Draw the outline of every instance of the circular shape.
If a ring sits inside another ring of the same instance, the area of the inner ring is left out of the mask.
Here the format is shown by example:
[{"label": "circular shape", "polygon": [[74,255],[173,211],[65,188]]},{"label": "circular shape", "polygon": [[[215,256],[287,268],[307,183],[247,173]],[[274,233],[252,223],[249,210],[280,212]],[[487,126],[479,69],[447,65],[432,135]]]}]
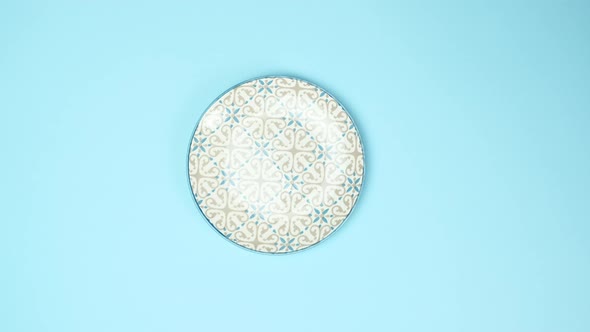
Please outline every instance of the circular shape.
[{"label": "circular shape", "polygon": [[282,253],[300,250],[320,242],[340,226],[350,213],[360,193],[364,171],[364,157],[359,135],[353,121],[341,105],[331,96],[319,87],[299,79],[284,77],[266,77],[246,82],[231,89],[214,101],[201,118],[191,142],[188,162],[190,185],[198,206],[213,227],[225,237],[243,247],[261,252]]}]

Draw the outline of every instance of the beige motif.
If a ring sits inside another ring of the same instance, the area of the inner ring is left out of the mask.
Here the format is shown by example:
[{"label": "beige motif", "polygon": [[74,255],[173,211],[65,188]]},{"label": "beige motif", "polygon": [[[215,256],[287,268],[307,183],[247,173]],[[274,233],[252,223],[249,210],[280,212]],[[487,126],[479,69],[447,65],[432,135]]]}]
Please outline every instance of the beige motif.
[{"label": "beige motif", "polygon": [[359,195],[363,179],[364,165],[363,150],[357,130],[350,117],[336,100],[319,87],[298,79],[282,77],[268,77],[244,83],[230,90],[213,103],[201,118],[193,137],[189,158],[189,177],[194,196],[200,209],[211,224],[223,235],[240,246],[261,252],[282,253],[300,250],[320,242],[340,226],[350,213]]}]

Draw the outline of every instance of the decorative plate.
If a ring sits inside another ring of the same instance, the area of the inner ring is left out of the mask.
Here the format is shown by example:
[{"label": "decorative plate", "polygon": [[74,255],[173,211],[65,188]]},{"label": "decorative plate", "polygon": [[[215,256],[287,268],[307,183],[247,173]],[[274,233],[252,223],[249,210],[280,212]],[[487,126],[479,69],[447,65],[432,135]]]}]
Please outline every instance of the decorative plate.
[{"label": "decorative plate", "polygon": [[208,108],[198,123],[191,142],[188,163],[190,183],[197,205],[211,225],[223,236],[241,246],[256,251],[272,253],[284,253],[304,249],[320,242],[339,228],[351,212],[360,193],[364,171],[364,155],[358,131],[349,115],[337,100],[321,88],[300,79],[285,77],[265,77],[237,85],[216,99]]}]

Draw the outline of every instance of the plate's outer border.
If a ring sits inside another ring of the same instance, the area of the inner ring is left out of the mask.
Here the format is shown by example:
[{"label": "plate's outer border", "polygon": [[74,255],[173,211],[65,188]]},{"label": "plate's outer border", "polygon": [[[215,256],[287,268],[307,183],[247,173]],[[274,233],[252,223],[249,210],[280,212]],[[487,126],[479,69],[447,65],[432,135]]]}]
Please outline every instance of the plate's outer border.
[{"label": "plate's outer border", "polygon": [[[277,256],[292,254],[304,251],[317,245],[323,242],[329,238],[340,229],[353,213],[355,208],[358,204],[363,191],[365,181],[366,169],[366,155],[360,131],[353,118],[349,112],[339,100],[329,92],[325,90],[319,85],[314,83],[309,80],[292,75],[264,75],[248,79],[240,82],[225,90],[208,105],[199,117],[196,123],[189,141],[185,163],[188,187],[194,203],[209,226],[218,234],[227,241],[238,247],[250,252],[264,255]],[[198,203],[193,191],[190,180],[190,159],[191,147],[195,133],[205,114],[210,108],[215,103],[228,92],[246,83],[262,79],[268,79],[271,78],[284,78],[302,81],[319,88],[336,101],[338,104],[349,117],[357,132],[363,156],[363,171],[361,185],[357,198],[349,213],[342,222],[342,223],[323,239],[305,248],[292,251],[282,252],[265,252],[245,247],[223,235],[210,221],[204,213]]]}]

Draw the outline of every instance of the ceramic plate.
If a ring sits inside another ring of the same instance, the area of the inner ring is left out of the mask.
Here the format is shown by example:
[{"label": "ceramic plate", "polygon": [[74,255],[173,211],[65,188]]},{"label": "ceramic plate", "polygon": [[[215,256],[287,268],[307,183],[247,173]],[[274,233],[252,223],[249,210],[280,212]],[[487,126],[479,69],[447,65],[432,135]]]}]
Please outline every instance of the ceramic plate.
[{"label": "ceramic plate", "polygon": [[359,134],[350,116],[336,99],[319,87],[304,80],[286,77],[265,77],[237,85],[215,100],[200,119],[191,142],[188,163],[190,183],[197,205],[211,225],[225,237],[240,246],[260,252],[283,253],[301,250],[318,243],[338,229],[351,212],[360,194],[364,171],[364,156]]}]

